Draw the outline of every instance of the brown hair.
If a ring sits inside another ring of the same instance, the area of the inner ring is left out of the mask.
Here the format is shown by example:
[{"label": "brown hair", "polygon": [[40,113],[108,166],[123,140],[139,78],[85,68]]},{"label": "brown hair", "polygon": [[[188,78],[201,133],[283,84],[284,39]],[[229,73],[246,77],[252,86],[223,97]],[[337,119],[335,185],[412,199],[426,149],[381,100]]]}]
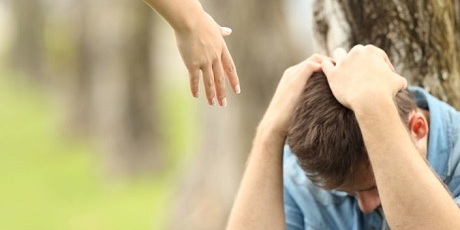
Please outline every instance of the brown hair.
[{"label": "brown hair", "polygon": [[[358,169],[359,163],[364,162],[368,163],[368,156],[356,118],[353,112],[339,103],[333,95],[326,78],[323,73],[314,73],[308,81],[303,92],[300,97],[297,107],[294,112],[288,132],[287,142],[293,152],[297,157],[300,166],[312,182],[321,187],[328,189],[333,189],[343,184],[347,178],[351,178]],[[401,120],[408,127],[408,114],[416,108],[415,100],[409,91],[405,90],[396,95],[395,100]]]}]

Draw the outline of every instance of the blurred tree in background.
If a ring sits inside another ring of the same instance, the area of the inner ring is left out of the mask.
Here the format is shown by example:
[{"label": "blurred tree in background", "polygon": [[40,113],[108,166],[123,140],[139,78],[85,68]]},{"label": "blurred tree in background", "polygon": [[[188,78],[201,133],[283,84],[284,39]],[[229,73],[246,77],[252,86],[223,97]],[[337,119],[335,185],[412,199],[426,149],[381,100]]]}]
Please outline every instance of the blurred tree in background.
[{"label": "blurred tree in background", "polygon": [[407,78],[410,84],[421,86],[439,98],[459,109],[460,105],[460,43],[460,2],[453,0],[429,1],[425,0],[421,1],[412,0],[408,1],[395,1],[383,3],[371,1],[327,0],[315,2],[315,19],[318,42],[324,53],[331,54],[336,47],[348,49],[357,44],[373,44],[386,51],[396,68],[398,73]]},{"label": "blurred tree in background", "polygon": [[161,141],[157,130],[156,109],[153,94],[154,83],[152,69],[154,55],[150,55],[153,41],[152,36],[152,11],[140,1],[64,1],[63,2],[14,0],[12,6],[17,27],[13,47],[11,51],[14,68],[24,72],[28,76],[40,79],[46,70],[46,88],[54,92],[57,101],[63,109],[62,130],[67,134],[83,137],[91,136],[100,147],[101,166],[108,177],[127,177],[157,170],[163,163],[160,148]]},{"label": "blurred tree in background", "polygon": [[[173,149],[177,152],[182,149],[188,128],[183,127],[183,136],[173,137],[181,147],[162,147],[174,141],[165,141],[164,132],[160,132],[159,104],[163,103],[161,110],[170,111],[176,104],[163,105],[175,101],[155,99],[158,89],[155,68],[156,58],[167,56],[154,51],[157,36],[152,36],[157,23],[153,13],[142,1],[36,0],[8,0],[0,3],[0,23],[3,33],[1,42],[6,51],[1,53],[0,76],[2,87],[1,101],[5,107],[0,113],[1,127],[5,134],[1,136],[0,145],[1,172],[0,181],[7,185],[0,211],[2,217],[0,229],[23,229],[26,224],[17,222],[17,210],[26,207],[23,218],[30,219],[32,229],[112,229],[113,223],[118,223],[120,229],[126,229],[120,222],[150,217],[148,222],[130,224],[129,226],[161,226],[155,218],[163,215],[154,205],[163,203],[164,196],[171,171],[166,164],[173,154],[162,149]],[[40,100],[42,93],[54,106],[54,114],[45,130],[58,126],[59,132],[53,136],[54,143],[64,142],[68,148],[62,154],[58,154],[62,147],[51,147],[46,137],[35,138],[39,135],[49,134],[36,124],[47,121],[40,112],[34,113],[35,105],[44,105]],[[165,126],[173,130],[183,122],[180,116],[174,115]],[[75,146],[81,141],[95,147],[98,151],[86,150]],[[28,103],[19,101],[33,96],[37,88],[41,93]],[[169,93],[181,100],[186,92]],[[128,212],[129,217],[117,218],[122,212]],[[190,111],[189,105],[176,111]],[[56,161],[73,158],[73,162]],[[94,158],[84,154],[95,153]],[[18,114],[27,111],[27,115]],[[146,177],[150,183],[144,183]],[[75,156],[75,151],[82,155]],[[131,206],[139,205],[133,210]],[[30,110],[23,105],[31,106]],[[13,128],[8,124],[16,124]]]},{"label": "blurred tree in background", "polygon": [[150,36],[152,27],[151,10],[139,1],[114,0],[116,1],[97,1],[85,0],[78,3],[83,5],[83,39],[86,52],[83,63],[87,76],[90,80],[90,85],[85,86],[90,88],[92,120],[96,138],[101,144],[102,161],[106,172],[114,176],[134,176],[140,172],[148,172],[157,169],[160,165],[162,154],[159,147],[160,141],[157,130],[155,106],[156,102],[153,97],[153,91],[154,83],[151,65],[154,63],[150,54],[150,48],[153,41]]},{"label": "blurred tree in background", "polygon": [[44,24],[44,10],[41,1],[14,0],[16,1],[11,1],[12,8],[15,25],[14,24],[16,35],[10,50],[10,55],[11,59],[9,64],[26,76],[33,78],[34,82],[38,83],[42,83],[43,79],[43,68],[44,64],[43,60],[44,54],[43,40]]}]

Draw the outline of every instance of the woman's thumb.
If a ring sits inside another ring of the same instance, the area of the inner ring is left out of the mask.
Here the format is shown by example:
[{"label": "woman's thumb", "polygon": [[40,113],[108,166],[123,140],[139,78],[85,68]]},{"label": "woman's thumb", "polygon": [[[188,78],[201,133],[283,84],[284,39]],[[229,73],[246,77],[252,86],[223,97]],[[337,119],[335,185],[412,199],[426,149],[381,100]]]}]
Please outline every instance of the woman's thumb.
[{"label": "woman's thumb", "polygon": [[221,32],[222,36],[226,37],[227,36],[231,35],[232,31],[232,29],[228,27],[221,27]]}]

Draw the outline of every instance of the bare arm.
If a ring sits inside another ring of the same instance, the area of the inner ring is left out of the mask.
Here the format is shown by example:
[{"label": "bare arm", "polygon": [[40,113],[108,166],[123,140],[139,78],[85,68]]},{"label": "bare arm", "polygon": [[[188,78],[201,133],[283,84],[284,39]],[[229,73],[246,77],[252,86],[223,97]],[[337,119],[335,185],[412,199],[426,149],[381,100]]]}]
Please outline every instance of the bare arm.
[{"label": "bare arm", "polygon": [[149,5],[164,18],[165,18],[174,30],[177,44],[183,60],[188,70],[190,79],[190,89],[194,97],[198,97],[200,72],[203,77],[203,82],[208,102],[211,105],[218,103],[222,106],[227,106],[225,87],[225,78],[226,76],[232,88],[235,93],[240,93],[240,88],[239,81],[234,63],[223,37],[231,35],[231,29],[222,27],[222,28],[215,22],[213,18],[206,13],[198,0],[143,0]]},{"label": "bare arm", "polygon": [[179,31],[188,30],[192,29],[197,22],[200,18],[205,12],[202,7],[199,1],[195,0],[144,0],[145,4],[146,3],[158,12],[174,29]]},{"label": "bare arm", "polygon": [[388,65],[386,54],[381,50],[372,46],[355,46],[350,53],[335,66],[327,62],[323,62],[323,68],[335,97],[343,104],[354,111],[361,129],[376,180],[383,208],[389,224],[392,229],[457,229],[460,224],[460,211],[452,198],[418,152],[411,140],[408,132],[399,118],[397,110],[393,100],[394,95],[407,84],[400,76],[392,72]]},{"label": "bare arm", "polygon": [[354,110],[364,138],[376,179],[384,210],[390,226],[395,229],[457,229],[460,225],[460,211],[454,201],[414,146],[406,129],[401,122],[396,108],[391,98],[374,101],[374,106],[380,107],[380,112],[365,104],[357,104]]},{"label": "bare arm", "polygon": [[283,187],[282,174],[282,155],[284,140],[283,136],[272,134],[271,127],[259,127],[258,132],[254,140],[252,149],[237,198],[234,204],[227,229],[284,229]]},{"label": "bare arm", "polygon": [[321,71],[320,62],[327,57],[314,55],[303,62],[286,70],[280,82],[268,109],[259,125],[244,175],[232,210],[227,229],[249,229],[253,230],[262,229],[285,229],[285,224],[283,198],[282,161],[282,153],[290,118],[299,96],[303,89],[306,82],[314,71]]}]

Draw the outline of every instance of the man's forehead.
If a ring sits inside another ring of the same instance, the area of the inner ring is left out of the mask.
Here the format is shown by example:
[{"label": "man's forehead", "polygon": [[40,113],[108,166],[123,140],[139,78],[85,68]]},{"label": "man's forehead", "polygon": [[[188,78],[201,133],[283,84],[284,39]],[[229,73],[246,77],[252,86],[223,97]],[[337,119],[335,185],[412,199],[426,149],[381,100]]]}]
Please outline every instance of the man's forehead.
[{"label": "man's forehead", "polygon": [[370,168],[368,164],[362,163],[358,169],[356,173],[355,173],[340,186],[335,189],[337,190],[347,192],[358,192],[375,189],[376,185],[374,176],[371,166]]},{"label": "man's forehead", "polygon": [[362,186],[358,186],[358,185],[355,187],[345,188],[347,187],[342,188],[340,187],[335,190],[339,191],[349,193],[363,192],[372,190],[377,188],[376,184],[374,183],[366,187]]}]

